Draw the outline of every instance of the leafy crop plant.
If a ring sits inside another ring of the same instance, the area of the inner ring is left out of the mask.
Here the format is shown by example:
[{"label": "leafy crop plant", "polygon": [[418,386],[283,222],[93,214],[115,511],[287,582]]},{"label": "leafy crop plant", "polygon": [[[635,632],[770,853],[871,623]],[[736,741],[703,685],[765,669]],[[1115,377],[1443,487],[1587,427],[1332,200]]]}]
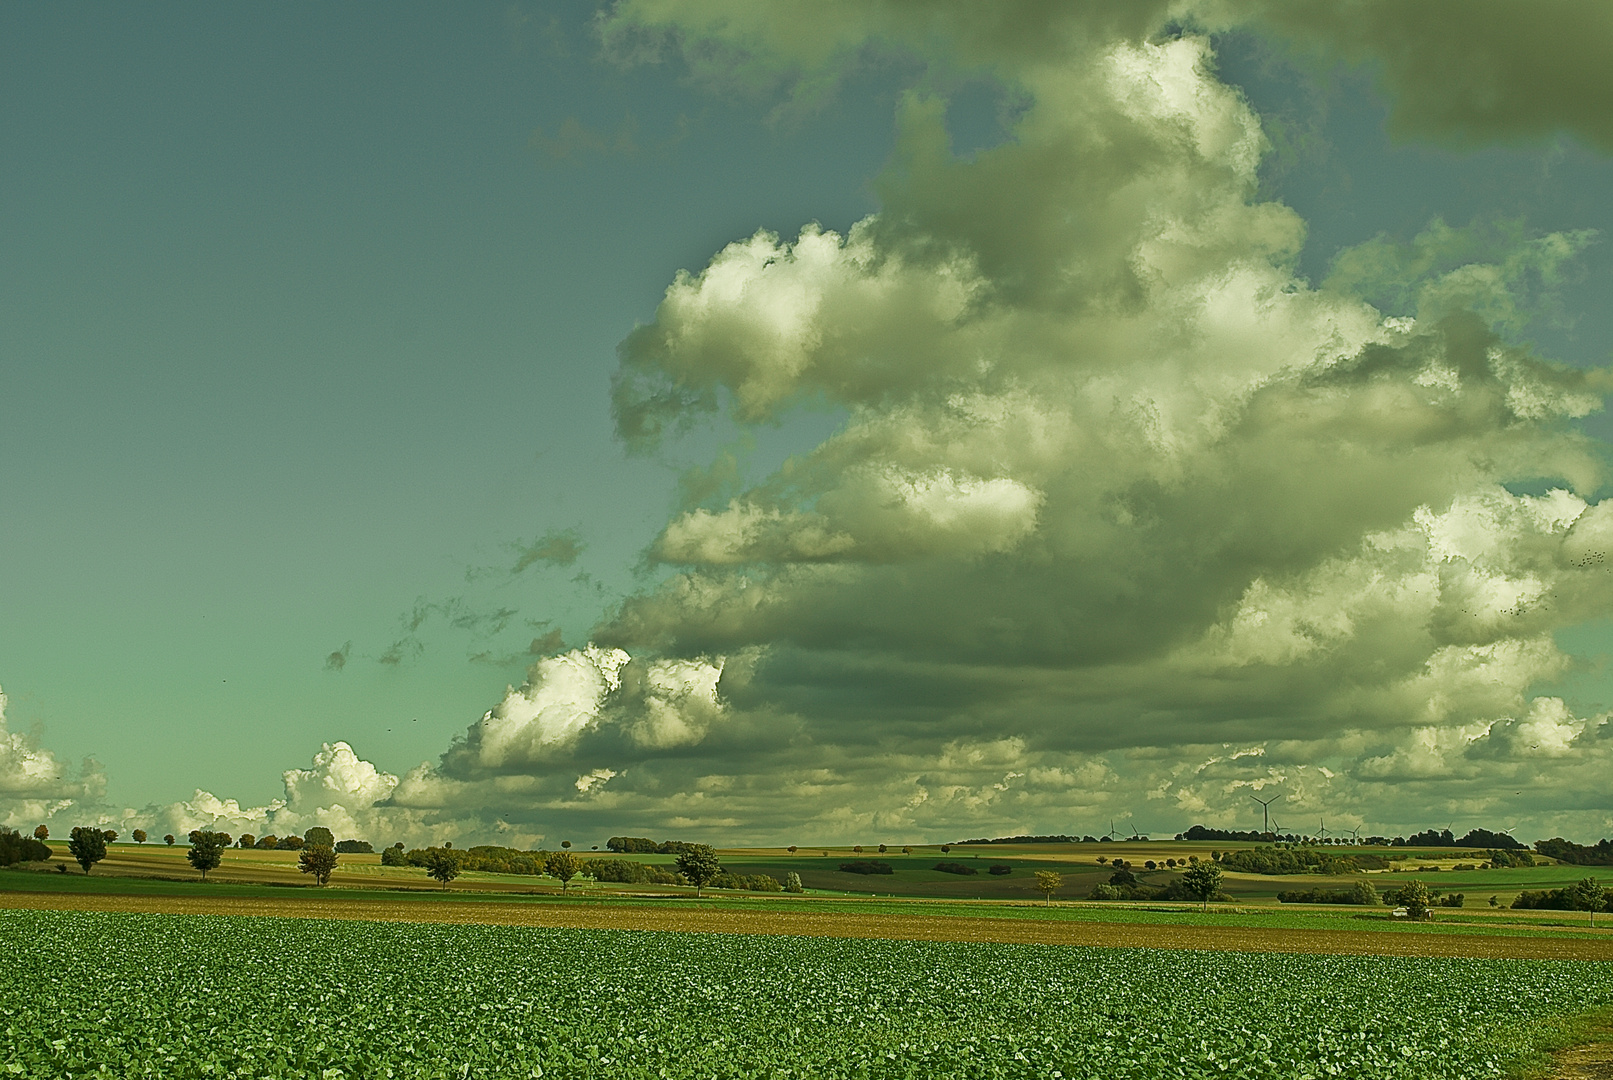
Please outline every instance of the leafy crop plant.
[{"label": "leafy crop plant", "polygon": [[0,910],[0,936],[18,944],[0,968],[0,1000],[6,1001],[0,1075],[42,1080],[71,1077],[482,1080],[497,1078],[937,1078],[1361,1078],[1413,1080],[1497,1078],[1532,1047],[1551,1016],[1613,1003],[1613,964],[1325,956],[283,919]]}]

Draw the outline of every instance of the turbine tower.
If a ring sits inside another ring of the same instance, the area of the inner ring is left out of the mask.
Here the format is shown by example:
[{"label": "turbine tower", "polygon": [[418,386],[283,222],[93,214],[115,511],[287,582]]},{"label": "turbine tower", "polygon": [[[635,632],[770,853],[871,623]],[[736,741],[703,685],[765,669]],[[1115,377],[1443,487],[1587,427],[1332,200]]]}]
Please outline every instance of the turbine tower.
[{"label": "turbine tower", "polygon": [[1271,831],[1269,813],[1269,806],[1283,797],[1281,794],[1275,795],[1268,799],[1263,800],[1252,794],[1248,794],[1250,798],[1262,806],[1263,812],[1263,833],[1268,835]]}]

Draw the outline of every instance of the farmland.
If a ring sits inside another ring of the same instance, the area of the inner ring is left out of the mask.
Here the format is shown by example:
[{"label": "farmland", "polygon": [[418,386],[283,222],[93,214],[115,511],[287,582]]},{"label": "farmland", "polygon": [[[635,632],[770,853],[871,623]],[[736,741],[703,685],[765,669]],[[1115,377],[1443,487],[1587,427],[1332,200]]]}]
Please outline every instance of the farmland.
[{"label": "farmland", "polygon": [[[935,846],[917,847],[909,854],[837,847],[807,847],[793,853],[783,849],[722,849],[723,867],[746,875],[767,874],[781,881],[790,873],[798,873],[809,894],[817,896],[885,896],[942,901],[1037,901],[1033,872],[1052,868],[1065,877],[1056,899],[1077,901],[1110,876],[1112,859],[1126,859],[1141,882],[1162,885],[1176,876],[1175,870],[1147,870],[1145,862],[1205,858],[1224,844],[1155,841],[1090,844],[961,845],[944,854]],[[1478,853],[1404,849],[1394,853],[1407,856],[1394,870],[1363,875],[1380,890],[1393,889],[1413,875],[1446,892],[1464,892],[1470,913],[1494,895],[1503,909],[1522,891],[1564,887],[1598,869],[1552,863],[1508,870],[1453,869],[1472,865]],[[92,876],[105,879],[195,881],[198,875],[184,860],[184,845],[115,843]],[[306,886],[311,882],[297,871],[295,851],[229,850],[209,880],[232,885]],[[1290,889],[1343,888],[1364,876],[1228,874],[1223,885],[1229,897],[1239,904],[1274,905],[1277,892]],[[417,867],[381,867],[378,854],[344,855],[332,883],[344,888],[439,890]],[[454,889],[506,894],[558,891],[559,883],[546,877],[468,872],[455,881]],[[598,895],[619,893],[679,895],[682,889],[649,885],[615,886],[580,878],[570,888]],[[889,875],[865,875],[843,872],[840,865],[856,859],[880,861],[892,867]],[[671,855],[631,855],[624,858],[672,868]],[[964,876],[933,869],[942,860],[980,871]],[[31,872],[50,872],[59,861],[77,873],[59,842],[57,859]],[[619,856],[597,851],[577,853],[585,861]],[[992,864],[1010,867],[1001,877],[987,872]],[[1330,848],[1331,853],[1348,854],[1349,848]]]},{"label": "farmland", "polygon": [[1561,1013],[1613,1005],[1613,965],[1556,961],[1388,958],[739,935],[700,935],[500,926],[204,917],[0,910],[5,940],[28,943],[0,973],[8,1030],[0,1070],[25,1076],[234,1077],[898,1077],[1497,1076],[1527,1056]]}]

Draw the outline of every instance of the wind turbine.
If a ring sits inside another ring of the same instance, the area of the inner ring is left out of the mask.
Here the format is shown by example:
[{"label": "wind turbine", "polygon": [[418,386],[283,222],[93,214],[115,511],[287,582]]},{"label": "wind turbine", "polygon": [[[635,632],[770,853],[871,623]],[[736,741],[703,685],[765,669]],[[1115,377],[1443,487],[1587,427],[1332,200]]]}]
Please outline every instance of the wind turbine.
[{"label": "wind turbine", "polygon": [[1135,824],[1135,818],[1130,818],[1132,826],[1132,836],[1129,838],[1134,841],[1146,840],[1148,837],[1139,832]]},{"label": "wind turbine", "polygon": [[1327,831],[1325,825],[1325,818],[1321,818],[1319,828],[1319,837],[1322,842],[1325,843],[1327,838]]},{"label": "wind turbine", "polygon": [[1252,793],[1247,796],[1262,806],[1263,812],[1263,833],[1268,834],[1271,832],[1269,815],[1269,806],[1283,797],[1281,794],[1275,795],[1268,799],[1262,800]]},{"label": "wind turbine", "polygon": [[1114,825],[1114,819],[1110,819],[1111,828],[1106,835],[1109,840],[1113,841],[1117,831]]}]

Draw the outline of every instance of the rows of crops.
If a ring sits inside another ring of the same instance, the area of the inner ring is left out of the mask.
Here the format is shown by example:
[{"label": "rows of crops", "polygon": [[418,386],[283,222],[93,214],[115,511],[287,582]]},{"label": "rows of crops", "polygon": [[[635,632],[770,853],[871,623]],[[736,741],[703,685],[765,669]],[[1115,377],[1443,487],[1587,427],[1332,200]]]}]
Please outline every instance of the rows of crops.
[{"label": "rows of crops", "polygon": [[8,962],[0,965],[1,1076],[490,1078],[495,1077],[1277,1077],[1472,1078],[1499,1075],[1548,1016],[1613,1002],[1613,965],[1538,961],[1467,961],[1125,950],[303,920],[0,911]]}]

